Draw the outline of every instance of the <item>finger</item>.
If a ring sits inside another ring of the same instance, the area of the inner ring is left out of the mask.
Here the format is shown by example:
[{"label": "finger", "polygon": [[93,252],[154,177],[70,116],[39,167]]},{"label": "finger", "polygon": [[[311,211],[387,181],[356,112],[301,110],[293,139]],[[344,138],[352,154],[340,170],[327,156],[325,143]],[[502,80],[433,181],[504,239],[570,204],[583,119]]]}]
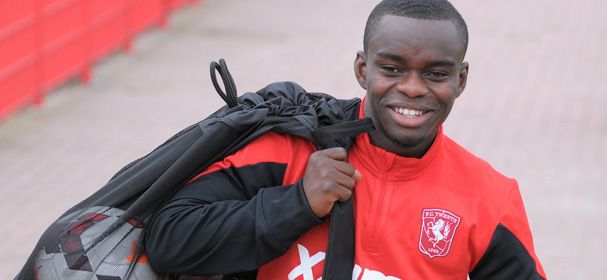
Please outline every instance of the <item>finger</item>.
[{"label": "finger", "polygon": [[341,162],[337,161],[333,163],[336,170],[344,174],[354,178],[357,182],[358,181],[362,178],[362,175],[354,166],[347,162]]},{"label": "finger", "polygon": [[326,156],[335,160],[341,161],[345,161],[347,158],[347,152],[344,148],[338,147],[334,147],[336,148],[330,148],[318,151],[322,154]]},{"label": "finger", "polygon": [[333,174],[331,179],[333,179],[339,186],[344,187],[348,189],[352,189],[355,185],[356,184],[356,180],[352,177],[339,172],[335,172],[337,173]]},{"label": "finger", "polygon": [[338,201],[343,202],[347,200],[351,197],[352,193],[353,192],[349,189],[343,187],[339,187],[334,190],[335,197],[335,201],[340,200]]}]

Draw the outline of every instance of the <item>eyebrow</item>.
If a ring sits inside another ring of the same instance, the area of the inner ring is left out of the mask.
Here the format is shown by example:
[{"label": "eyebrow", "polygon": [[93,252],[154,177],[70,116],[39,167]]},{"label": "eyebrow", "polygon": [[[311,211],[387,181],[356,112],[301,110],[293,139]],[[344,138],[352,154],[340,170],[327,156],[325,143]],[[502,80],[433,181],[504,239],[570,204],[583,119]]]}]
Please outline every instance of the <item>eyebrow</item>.
[{"label": "eyebrow", "polygon": [[453,61],[447,60],[440,60],[438,61],[430,61],[427,65],[427,67],[455,67],[456,65],[457,64]]},{"label": "eyebrow", "polygon": [[[449,60],[438,60],[434,61],[431,61],[427,63],[426,67],[454,67],[456,66],[456,62]],[[400,56],[391,53],[385,52],[379,52],[378,51],[377,56],[381,58],[391,60],[400,63],[405,63],[406,61],[405,59]]]},{"label": "eyebrow", "polygon": [[379,52],[378,51],[377,56],[381,58],[395,61],[399,63],[404,63],[405,61],[403,58],[397,55],[391,53],[385,52]]}]

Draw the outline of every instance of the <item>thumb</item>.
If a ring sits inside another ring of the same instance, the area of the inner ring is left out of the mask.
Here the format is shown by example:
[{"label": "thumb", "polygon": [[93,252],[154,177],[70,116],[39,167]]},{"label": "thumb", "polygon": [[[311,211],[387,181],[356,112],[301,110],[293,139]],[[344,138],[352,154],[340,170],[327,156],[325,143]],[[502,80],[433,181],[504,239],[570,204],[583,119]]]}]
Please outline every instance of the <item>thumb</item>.
[{"label": "thumb", "polygon": [[356,169],[355,170],[353,176],[353,177],[357,182],[361,180],[362,179],[362,175],[360,171]]}]

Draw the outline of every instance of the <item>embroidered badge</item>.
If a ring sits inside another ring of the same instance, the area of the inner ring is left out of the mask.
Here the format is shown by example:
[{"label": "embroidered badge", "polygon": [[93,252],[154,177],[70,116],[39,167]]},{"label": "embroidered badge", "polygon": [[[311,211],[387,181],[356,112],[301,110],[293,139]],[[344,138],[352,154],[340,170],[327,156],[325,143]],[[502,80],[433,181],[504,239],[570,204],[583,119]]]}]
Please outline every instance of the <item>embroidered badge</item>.
[{"label": "embroidered badge", "polygon": [[460,217],[448,211],[440,209],[423,209],[422,216],[422,223],[419,244],[419,250],[431,258],[446,256],[449,252],[455,233],[460,221]]}]

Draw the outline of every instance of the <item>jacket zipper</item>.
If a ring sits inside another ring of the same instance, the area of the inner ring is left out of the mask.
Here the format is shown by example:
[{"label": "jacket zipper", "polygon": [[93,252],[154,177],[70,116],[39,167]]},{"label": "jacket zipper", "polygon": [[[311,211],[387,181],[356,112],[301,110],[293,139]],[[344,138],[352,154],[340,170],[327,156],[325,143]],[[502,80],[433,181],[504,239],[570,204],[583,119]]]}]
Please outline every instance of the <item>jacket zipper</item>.
[{"label": "jacket zipper", "polygon": [[375,200],[374,198],[373,211],[370,216],[371,220],[370,227],[369,226],[370,231],[368,237],[371,242],[367,242],[367,248],[375,252],[380,250],[377,243],[375,241],[378,237],[379,226],[381,227],[385,218],[383,213],[385,209],[386,203],[386,196],[388,192],[388,183],[391,173],[391,169],[388,169],[383,175],[378,186],[378,195]]}]

